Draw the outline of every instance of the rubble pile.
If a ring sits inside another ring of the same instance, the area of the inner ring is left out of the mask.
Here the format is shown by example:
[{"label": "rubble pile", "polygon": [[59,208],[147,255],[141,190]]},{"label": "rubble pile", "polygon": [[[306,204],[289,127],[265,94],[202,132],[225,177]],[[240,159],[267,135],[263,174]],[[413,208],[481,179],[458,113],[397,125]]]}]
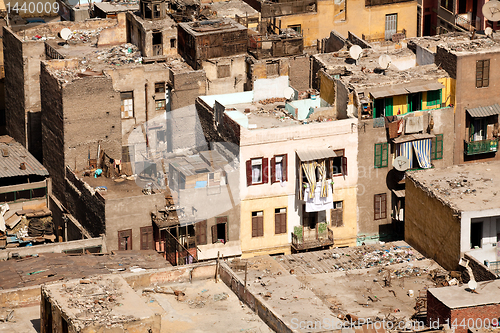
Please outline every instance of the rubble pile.
[{"label": "rubble pile", "polygon": [[135,45],[128,43],[126,43],[121,45],[113,47],[109,49],[98,51],[95,52],[98,59],[102,61],[107,64],[121,66],[119,65],[134,63],[142,63],[141,53]]},{"label": "rubble pile", "polygon": [[84,43],[95,42],[98,37],[99,37],[100,33],[103,29],[99,28],[95,30],[74,30],[68,39],[68,42],[82,42]]},{"label": "rubble pile", "polygon": [[448,44],[447,46],[450,50],[458,52],[463,52],[476,51],[481,49],[488,48],[496,46],[498,46],[498,43],[491,39],[487,38],[483,38],[481,39],[477,39],[460,43],[458,43]]},{"label": "rubble pile", "polygon": [[122,323],[132,319],[131,316],[116,316],[110,314],[113,308],[121,305],[118,301],[120,298],[121,294],[115,281],[99,278],[91,279],[82,279],[79,284],[72,286],[67,286],[63,283],[61,291],[68,295],[68,307],[81,310],[76,315],[77,320],[85,322],[90,322],[110,325]]},{"label": "rubble pile", "polygon": [[264,105],[271,104],[279,102],[286,102],[286,98],[281,98],[277,97],[275,98],[270,98],[262,100],[259,101],[259,103]]}]

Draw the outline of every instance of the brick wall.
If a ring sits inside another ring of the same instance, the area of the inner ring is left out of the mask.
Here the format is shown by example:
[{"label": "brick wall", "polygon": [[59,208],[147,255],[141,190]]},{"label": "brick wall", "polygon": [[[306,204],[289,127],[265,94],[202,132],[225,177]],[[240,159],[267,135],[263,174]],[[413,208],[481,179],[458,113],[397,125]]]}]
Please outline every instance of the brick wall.
[{"label": "brick wall", "polygon": [[301,91],[309,89],[310,87],[311,64],[309,56],[305,55],[289,58],[289,63],[290,69],[289,71],[290,85],[296,89],[296,90]]},{"label": "brick wall", "polygon": [[171,108],[172,110],[189,105],[194,104],[197,97],[201,95],[205,95],[206,87],[206,77],[204,71],[200,70],[201,71],[183,72],[172,72],[172,85],[173,89],[172,94],[172,101]]},{"label": "brick wall", "polygon": [[[469,260],[469,266],[473,270],[474,278],[477,282],[493,280],[497,278],[495,274],[488,269],[485,265],[481,263],[471,256],[465,254],[464,257],[465,259]],[[462,271],[462,278],[464,283],[467,283],[470,279],[468,272],[465,268],[461,267]]]},{"label": "brick wall", "polygon": [[427,292],[427,325],[429,326],[437,322],[441,325],[447,322],[451,317],[451,310],[446,306],[439,300],[434,297],[428,290]]},{"label": "brick wall", "polygon": [[439,46],[437,46],[437,51],[435,57],[435,63],[439,66],[440,66],[445,70],[447,71],[451,78],[456,79],[457,77],[457,56],[451,53],[445,49]]},{"label": "brick wall", "polygon": [[489,319],[490,324],[493,319],[498,319],[500,316],[500,304],[490,304],[492,305],[476,306],[451,310],[451,314],[450,323],[451,326],[456,325],[455,333],[468,333],[468,327],[475,327],[476,321],[480,327],[482,325],[487,326],[489,322],[485,319]]}]

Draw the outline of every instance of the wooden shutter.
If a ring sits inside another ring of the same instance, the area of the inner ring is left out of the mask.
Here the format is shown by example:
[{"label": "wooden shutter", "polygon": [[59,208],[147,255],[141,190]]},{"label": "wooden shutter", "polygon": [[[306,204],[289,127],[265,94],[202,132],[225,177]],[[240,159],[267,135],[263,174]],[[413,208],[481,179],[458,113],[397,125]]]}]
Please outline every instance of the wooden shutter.
[{"label": "wooden shutter", "polygon": [[388,144],[386,143],[382,143],[381,146],[381,167],[387,167],[388,165]]},{"label": "wooden shutter", "polygon": [[342,157],[342,172],[344,176],[347,176],[348,172],[347,171],[347,157],[343,156]]},{"label": "wooden shutter", "polygon": [[262,158],[262,182],[264,183],[268,183],[268,179],[269,173],[268,171],[269,167],[268,159],[266,158]]},{"label": "wooden shutter", "polygon": [[285,154],[284,156],[283,154],[282,165],[282,169],[283,181],[287,181],[287,154]]},{"label": "wooden shutter", "polygon": [[271,183],[275,183],[276,181],[276,161],[274,156],[271,160]]},{"label": "wooden shutter", "polygon": [[483,74],[482,87],[488,87],[489,85],[489,63],[490,63],[489,59],[487,60],[483,60]]},{"label": "wooden shutter", "polygon": [[256,216],[252,216],[252,237],[258,237],[258,217]]},{"label": "wooden shutter", "polygon": [[387,97],[389,98],[385,98],[385,116],[393,116],[393,101],[392,97]]},{"label": "wooden shutter", "polygon": [[195,225],[196,241],[197,245],[203,245],[207,244],[207,220],[198,221]]},{"label": "wooden shutter", "polygon": [[440,134],[436,135],[436,143],[435,158],[438,159],[442,159],[443,155],[443,134]]},{"label": "wooden shutter", "polygon": [[286,209],[285,212],[281,212],[281,209],[276,209],[275,214],[275,234],[282,234],[287,232],[286,217]]},{"label": "wooden shutter", "polygon": [[263,216],[259,216],[257,217],[258,221],[258,236],[262,236],[264,235],[263,228]]},{"label": "wooden shutter", "polygon": [[374,151],[374,165],[376,168],[380,168],[381,167],[382,153],[382,145],[380,144],[375,144]]},{"label": "wooden shutter", "polygon": [[342,227],[343,225],[343,208],[337,208],[331,210],[331,225],[334,227]]},{"label": "wooden shutter", "polygon": [[132,231],[133,230],[130,229],[126,230],[118,231],[118,242],[119,242],[118,246],[119,250],[132,250]]},{"label": "wooden shutter", "polygon": [[386,194],[385,193],[383,194],[379,194],[375,195],[374,200],[374,219],[376,220],[381,219],[385,219],[387,216],[386,198]]},{"label": "wooden shutter", "polygon": [[251,160],[247,160],[246,163],[246,172],[247,186],[253,185],[252,184],[252,173]]},{"label": "wooden shutter", "polygon": [[212,227],[211,225],[212,239],[212,243],[216,243],[218,239],[217,236],[217,225],[213,225]]},{"label": "wooden shutter", "polygon": [[151,226],[147,226],[149,227],[144,227],[140,228],[140,232],[141,236],[140,241],[140,249],[143,250],[149,250],[153,249],[153,227]]}]

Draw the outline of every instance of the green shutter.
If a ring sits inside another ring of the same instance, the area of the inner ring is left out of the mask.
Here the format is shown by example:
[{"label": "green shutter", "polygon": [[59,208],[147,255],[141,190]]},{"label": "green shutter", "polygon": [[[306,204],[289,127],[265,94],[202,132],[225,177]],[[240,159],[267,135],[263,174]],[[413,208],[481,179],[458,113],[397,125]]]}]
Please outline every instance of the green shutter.
[{"label": "green shutter", "polygon": [[380,168],[389,166],[388,165],[388,143],[378,143],[380,144],[375,144],[374,155],[374,164],[375,168]]},{"label": "green shutter", "polygon": [[437,90],[429,91],[427,93],[427,106],[429,106],[440,105],[441,99],[441,89]]},{"label": "green shutter", "polygon": [[443,155],[443,134],[437,134],[435,138],[432,139],[431,146],[431,159],[433,160],[442,159]]},{"label": "green shutter", "polygon": [[385,98],[385,116],[392,116],[393,114],[393,98],[391,97],[387,97],[389,98]]}]

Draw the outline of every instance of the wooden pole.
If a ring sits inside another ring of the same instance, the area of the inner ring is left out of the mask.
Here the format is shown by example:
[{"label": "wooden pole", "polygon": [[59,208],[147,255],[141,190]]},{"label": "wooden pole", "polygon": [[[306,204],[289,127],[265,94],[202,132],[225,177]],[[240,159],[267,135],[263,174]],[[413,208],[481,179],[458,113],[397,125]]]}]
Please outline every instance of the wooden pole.
[{"label": "wooden pole", "polygon": [[215,283],[217,283],[218,277],[219,264],[219,260],[220,252],[218,251],[216,264],[215,279]]},{"label": "wooden pole", "polygon": [[245,289],[247,286],[247,272],[248,262],[246,262],[245,269],[244,285]]}]

